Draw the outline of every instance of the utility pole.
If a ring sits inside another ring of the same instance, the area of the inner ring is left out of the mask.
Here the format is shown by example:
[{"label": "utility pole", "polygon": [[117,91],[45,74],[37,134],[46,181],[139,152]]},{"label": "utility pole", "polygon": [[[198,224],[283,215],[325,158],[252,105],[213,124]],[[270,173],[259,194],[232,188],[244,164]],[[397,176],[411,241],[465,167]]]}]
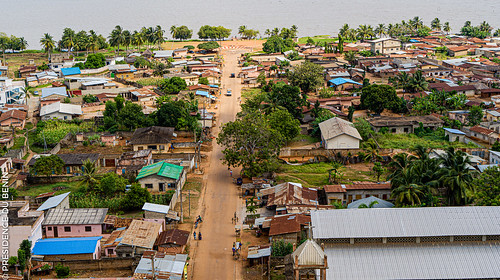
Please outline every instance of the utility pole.
[{"label": "utility pole", "polygon": [[183,223],[183,208],[182,193],[182,189],[179,189],[180,198],[180,202],[181,216],[181,223]]},{"label": "utility pole", "polygon": [[189,207],[188,212],[189,210],[189,218],[191,216],[190,213],[190,190],[188,190],[188,195]]}]

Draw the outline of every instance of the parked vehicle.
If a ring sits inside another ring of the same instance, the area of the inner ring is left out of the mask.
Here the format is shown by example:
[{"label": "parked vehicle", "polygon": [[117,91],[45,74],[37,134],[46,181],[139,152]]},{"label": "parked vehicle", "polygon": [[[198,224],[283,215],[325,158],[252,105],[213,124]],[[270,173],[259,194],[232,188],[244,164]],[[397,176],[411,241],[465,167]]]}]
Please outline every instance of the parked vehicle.
[{"label": "parked vehicle", "polygon": [[225,95],[227,96],[231,96],[232,94],[232,93],[231,89],[228,89]]}]

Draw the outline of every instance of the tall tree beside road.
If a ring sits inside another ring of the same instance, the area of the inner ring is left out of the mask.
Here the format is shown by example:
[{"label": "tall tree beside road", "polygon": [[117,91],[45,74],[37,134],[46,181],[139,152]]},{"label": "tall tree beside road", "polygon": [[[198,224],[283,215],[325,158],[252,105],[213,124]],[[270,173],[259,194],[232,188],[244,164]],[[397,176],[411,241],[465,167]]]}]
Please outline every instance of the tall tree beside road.
[{"label": "tall tree beside road", "polygon": [[473,106],[470,110],[468,115],[467,117],[468,125],[473,126],[477,125],[482,121],[483,115],[483,110],[478,106]]},{"label": "tall tree beside road", "polygon": [[51,35],[47,33],[46,32],[42,38],[41,37],[40,43],[42,46],[45,52],[47,52],[49,61],[50,63],[51,53],[54,49],[56,44]]},{"label": "tall tree beside road", "polygon": [[267,103],[272,104],[277,108],[283,108],[287,110],[294,118],[302,118],[302,107],[307,104],[307,97],[305,93],[301,93],[299,87],[286,84],[282,82],[273,85],[271,91],[267,95]]},{"label": "tall tree beside road", "polygon": [[254,177],[266,172],[273,171],[277,168],[277,158],[280,149],[283,143],[283,137],[278,131],[272,128],[264,115],[257,111],[245,115],[232,122],[228,122],[222,126],[221,131],[216,142],[224,147],[222,160],[225,164],[235,167],[242,167],[245,175],[249,177]]},{"label": "tall tree beside road", "polygon": [[323,69],[320,65],[315,64],[311,62],[306,61],[304,63],[294,67],[288,73],[287,77],[291,85],[297,86],[305,93],[311,92],[316,90],[316,89],[324,84]]}]

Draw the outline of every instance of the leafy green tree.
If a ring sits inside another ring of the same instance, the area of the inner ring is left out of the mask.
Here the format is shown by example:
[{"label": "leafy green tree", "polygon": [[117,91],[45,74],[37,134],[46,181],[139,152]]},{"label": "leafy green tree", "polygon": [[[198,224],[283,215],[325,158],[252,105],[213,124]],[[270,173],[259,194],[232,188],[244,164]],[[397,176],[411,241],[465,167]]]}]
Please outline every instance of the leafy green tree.
[{"label": "leafy green tree", "polygon": [[319,108],[319,109],[316,114],[316,118],[314,120],[311,124],[312,126],[312,130],[311,135],[312,135],[319,138],[321,136],[321,132],[319,126],[320,123],[327,120],[332,118],[336,116],[330,111],[325,109]]},{"label": "leafy green tree", "polygon": [[298,86],[302,91],[306,93],[314,91],[320,86],[324,85],[323,67],[317,64],[307,61],[292,68],[292,70],[288,72],[287,78],[292,86]]},{"label": "leafy green tree", "polygon": [[217,42],[213,41],[208,42],[202,43],[197,46],[199,50],[200,49],[210,51],[214,51],[212,50],[219,48],[220,46]]},{"label": "leafy green tree", "polygon": [[349,106],[348,111],[348,121],[352,122],[353,121],[353,117],[355,110],[356,109],[352,106]]},{"label": "leafy green tree", "polygon": [[264,72],[261,72],[257,78],[257,83],[259,83],[261,87],[265,85],[266,85],[266,77]]},{"label": "leafy green tree", "polygon": [[306,44],[309,45],[314,45],[315,43],[314,39],[310,38],[312,37],[307,37],[307,39]]},{"label": "leafy green tree", "polygon": [[479,124],[482,121],[483,117],[483,111],[481,107],[477,106],[473,106],[470,110],[468,115],[467,118],[468,123],[470,126],[474,126]]},{"label": "leafy green tree", "polygon": [[207,77],[200,77],[198,80],[198,84],[209,85],[209,81]]},{"label": "leafy green tree", "polygon": [[265,172],[272,171],[276,168],[276,160],[280,149],[283,143],[283,139],[280,133],[271,127],[262,114],[256,111],[248,114],[231,122],[225,123],[222,127],[216,142],[224,147],[223,154],[223,162],[229,166],[242,166],[245,174],[250,177],[257,176]]},{"label": "leafy green tree", "polygon": [[263,45],[263,51],[267,53],[282,53],[287,51],[292,50],[295,45],[295,44],[291,38],[285,39],[282,38],[276,35],[269,37]]},{"label": "leafy green tree", "polygon": [[27,239],[24,239],[21,243],[19,248],[25,252],[25,257],[28,261],[31,256],[31,252],[32,242]]},{"label": "leafy green tree", "polygon": [[126,102],[125,106],[118,112],[118,117],[120,121],[120,125],[126,129],[131,131],[148,124],[147,123],[146,118],[142,110],[141,106],[135,103],[130,102]]},{"label": "leafy green tree", "polygon": [[22,249],[18,249],[17,254],[18,254],[17,256],[19,265],[19,269],[23,272],[26,266],[26,260],[27,260],[26,256],[26,252]]},{"label": "leafy green tree", "polygon": [[179,27],[172,26],[170,30],[171,34],[173,38],[181,40],[181,41],[184,40],[190,39],[192,37],[193,31],[188,28],[187,26],[183,25]]},{"label": "leafy green tree", "polygon": [[160,90],[166,93],[167,94],[177,94],[181,91],[186,89],[187,88],[187,84],[185,80],[179,77],[171,77],[173,78],[168,78],[163,80],[160,85]]},{"label": "leafy green tree", "polygon": [[199,125],[196,117],[190,115],[190,112],[194,110],[197,111],[197,108],[191,108],[190,104],[184,100],[174,101],[170,100],[164,102],[159,109],[155,114],[155,124],[159,126],[172,127],[179,129],[187,129],[191,131],[196,130]]},{"label": "leafy green tree", "polygon": [[372,171],[375,172],[376,176],[377,182],[380,182],[380,177],[386,170],[381,164],[380,162],[375,162],[373,168],[372,166]]},{"label": "leafy green tree", "polygon": [[270,103],[275,105],[278,107],[284,108],[291,114],[296,118],[300,118],[303,116],[302,111],[302,107],[306,105],[306,100],[307,98],[305,94],[301,94],[300,90],[298,87],[285,84],[285,83],[280,82],[273,85],[271,92],[267,94],[267,98]]},{"label": "leafy green tree", "polygon": [[364,141],[368,140],[371,136],[369,135],[374,132],[369,122],[362,118],[356,118],[354,123],[354,127],[357,129],[360,134],[360,135]]},{"label": "leafy green tree", "polygon": [[361,97],[361,105],[365,108],[375,113],[379,114],[385,109],[392,109],[399,106],[401,99],[399,99],[393,86],[386,85],[382,85],[374,84],[364,87],[363,86]]},{"label": "leafy green tree", "polygon": [[130,210],[134,210],[141,209],[145,202],[147,202],[151,201],[151,195],[147,189],[143,188],[138,184],[132,184],[131,189],[125,193],[127,194],[123,197],[123,201],[122,203],[125,209]]},{"label": "leafy green tree", "polygon": [[128,180],[122,177],[117,175],[117,174],[113,172],[105,175],[99,182],[99,191],[102,195],[106,197],[110,197],[116,195],[117,192],[123,192],[125,191],[125,187],[128,183]]},{"label": "leafy green tree", "polygon": [[492,146],[492,150],[495,151],[500,152],[500,141],[497,140]]},{"label": "leafy green tree", "polygon": [[95,95],[87,94],[88,95],[84,95],[83,98],[82,98],[85,103],[93,103],[98,101],[97,97]]},{"label": "leafy green tree", "polygon": [[88,55],[86,60],[84,64],[85,68],[90,69],[95,69],[103,67],[106,65],[106,60],[103,54],[101,53],[94,53]]},{"label": "leafy green tree", "polygon": [[223,26],[213,26],[205,25],[201,27],[200,28],[198,32],[198,37],[201,39],[210,39],[214,40],[216,39],[221,40],[230,36],[231,34],[231,29],[224,28]]},{"label": "leafy green tree", "polygon": [[293,244],[288,242],[286,242],[282,239],[277,240],[279,241],[273,241],[272,246],[271,252],[273,257],[282,257],[290,254],[293,253]]},{"label": "leafy green tree", "polygon": [[485,171],[481,173],[479,177],[475,178],[472,182],[475,191],[473,196],[475,205],[484,206],[500,206],[500,171],[499,167],[495,166],[486,169]]},{"label": "leafy green tree", "polygon": [[40,39],[40,43],[42,46],[45,52],[47,52],[49,61],[50,62],[51,57],[51,53],[55,48],[56,44],[53,38],[50,34],[46,33],[45,33],[43,37]]},{"label": "leafy green tree", "polygon": [[300,122],[296,119],[286,110],[277,110],[270,113],[267,117],[269,121],[270,126],[274,129],[279,132],[285,141],[289,141],[295,137],[300,133]]},{"label": "leafy green tree", "polygon": [[70,270],[68,266],[65,266],[61,264],[57,264],[54,268],[57,276],[57,278],[67,278],[69,276],[70,272]]},{"label": "leafy green tree", "polygon": [[55,155],[52,155],[48,156],[42,156],[36,160],[36,161],[33,167],[37,175],[41,175],[50,176],[53,174],[62,174],[63,172],[64,165],[65,165],[63,161],[59,156]]},{"label": "leafy green tree", "polygon": [[349,51],[346,53],[344,53],[344,59],[350,63],[352,65],[350,66],[355,66],[356,62],[356,55],[353,51]]}]

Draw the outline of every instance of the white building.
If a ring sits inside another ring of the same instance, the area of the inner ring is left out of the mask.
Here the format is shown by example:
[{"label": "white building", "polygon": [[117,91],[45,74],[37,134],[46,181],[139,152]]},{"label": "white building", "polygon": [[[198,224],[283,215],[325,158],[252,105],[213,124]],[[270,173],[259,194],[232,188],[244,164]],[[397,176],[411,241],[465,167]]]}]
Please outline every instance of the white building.
[{"label": "white building", "polygon": [[80,105],[69,104],[65,103],[57,102],[42,107],[40,110],[40,115],[42,120],[46,120],[55,118],[63,120],[71,120],[77,117],[82,115],[82,110]]},{"label": "white building", "polygon": [[335,117],[320,123],[319,126],[321,133],[322,143],[325,149],[359,149],[359,144],[362,139],[359,133],[352,123],[344,120],[337,117]]}]

